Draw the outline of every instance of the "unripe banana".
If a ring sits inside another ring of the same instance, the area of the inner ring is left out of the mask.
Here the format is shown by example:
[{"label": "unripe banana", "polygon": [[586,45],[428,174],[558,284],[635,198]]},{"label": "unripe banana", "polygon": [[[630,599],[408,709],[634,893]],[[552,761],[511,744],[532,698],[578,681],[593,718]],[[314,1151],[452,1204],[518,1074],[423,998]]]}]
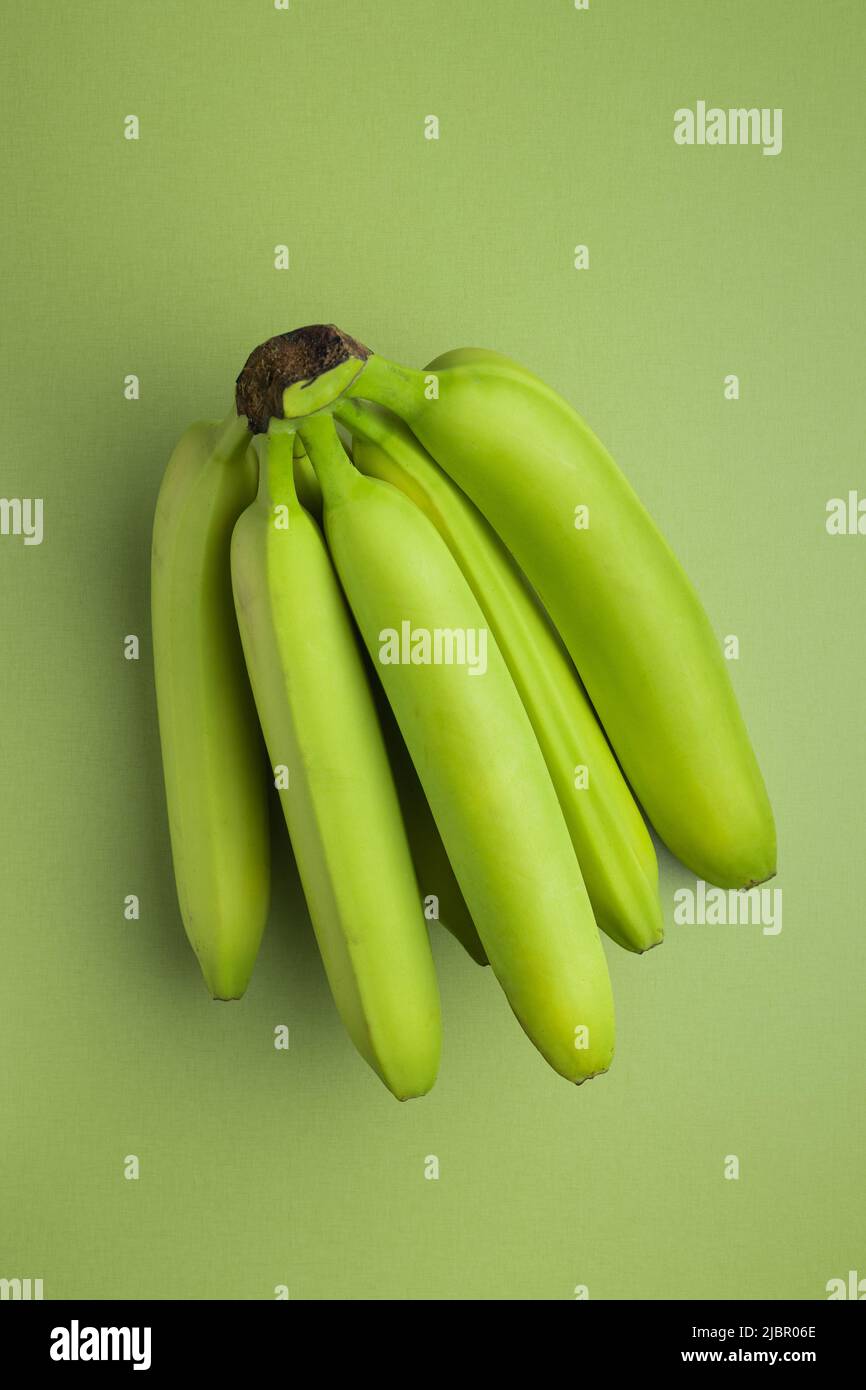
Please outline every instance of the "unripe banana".
[{"label": "unripe banana", "polygon": [[[373,670],[371,685],[400,804],[425,916],[431,922],[437,922],[452,934],[477,965],[487,965],[488,961],[451,866],[422,787],[377,676]],[[321,488],[299,434],[295,436],[295,488],[299,502],[321,525],[322,515]]]},{"label": "unripe banana", "polygon": [[[556,789],[598,925],[622,946],[641,953],[662,941],[663,923],[659,901],[657,860],[649,834],[561,642],[534,599],[513,560],[478,510],[438,467],[402,422],[370,405],[341,400],[335,415],[353,434],[353,458],[362,472],[399,486],[434,522],[461,568],[483,612],[527,710]],[[588,781],[576,785],[575,768],[580,767]]]},{"label": "unripe banana", "polygon": [[[607,1069],[614,1046],[613,1004],[604,953],[558,801],[526,711],[475,597],[440,534],[421,510],[392,485],[362,476],[348,460],[329,415],[317,413],[303,423],[300,432],[323,489],[328,544],[361,633],[378,670],[490,963],[525,1031],[554,1069],[576,1083]],[[402,649],[393,662],[383,648],[392,633],[400,646],[414,635],[410,660]],[[459,660],[461,639],[468,644],[478,642],[474,672]],[[433,646],[439,634],[442,644],[439,661]]]},{"label": "unripe banana", "polygon": [[249,434],[246,421],[233,416],[221,424],[199,423],[187,430],[174,450],[160,489],[153,528],[151,597],[154,669],[174,871],[183,923],[213,997],[234,1000],[245,992],[256,958],[269,906],[269,836],[266,770],[261,736],[245,669],[232,598],[229,565],[230,539],[235,522],[257,491],[255,459],[247,456]]},{"label": "unripe banana", "polygon": [[258,496],[237,523],[231,545],[231,574],[245,657],[305,895],[334,1000],[355,1046],[399,1100],[426,1093],[435,1081],[440,1051],[439,997],[428,936],[390,767],[355,632],[319,527],[298,501],[293,478],[293,438],[288,432],[255,439],[260,477]]},{"label": "unripe banana", "polygon": [[[401,416],[438,462],[482,510],[533,584],[564,640],[627,777],[662,840],[699,877],[724,887],[751,887],[775,874],[776,838],[771,808],[717,639],[689,579],[612,459],[576,412],[543,383],[497,354],[470,361],[429,373],[411,371],[370,355],[349,383],[348,392],[380,403]],[[317,382],[318,396],[327,396],[325,377]],[[341,380],[351,377],[350,364],[343,362]]]},{"label": "unripe banana", "polygon": [[[332,326],[319,324],[270,340],[253,353],[238,383],[238,408],[297,418],[333,403],[342,393],[371,400],[396,412],[491,522],[535,588],[567,646],[627,777],[664,842],[700,877],[725,887],[747,887],[763,881],[776,871],[776,839],[771,807],[718,644],[700,601],[673,554],[609,455],[574,410],[538,379],[497,354],[472,352],[472,361],[424,373],[391,364]],[[266,378],[266,397],[250,397],[249,384]]]},{"label": "unripe banana", "polygon": [[[476,963],[486,965],[487,959],[445,851],[433,817],[377,676],[374,671],[371,675],[373,693],[391,765],[426,918],[440,923],[456,938]],[[295,434],[294,451],[294,476],[296,493],[301,504],[321,524],[323,508],[321,489],[299,436]]]}]

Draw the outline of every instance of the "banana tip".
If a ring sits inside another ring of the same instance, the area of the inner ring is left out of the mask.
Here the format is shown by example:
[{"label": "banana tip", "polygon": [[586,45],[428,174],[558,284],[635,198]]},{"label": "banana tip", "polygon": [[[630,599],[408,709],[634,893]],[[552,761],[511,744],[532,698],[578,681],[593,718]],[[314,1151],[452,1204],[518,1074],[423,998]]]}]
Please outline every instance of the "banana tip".
[{"label": "banana tip", "polygon": [[575,1081],[575,1086],[582,1086],[588,1081],[592,1080],[607,1073],[610,1067],[604,1067]]},{"label": "banana tip", "polygon": [[775,867],[761,879],[752,879],[742,886],[741,891],[748,891],[763,884],[768,882],[776,876],[777,868]]},{"label": "banana tip", "polygon": [[664,936],[659,936],[657,939],[641,949],[637,954],[645,954],[663,944],[664,940]]}]

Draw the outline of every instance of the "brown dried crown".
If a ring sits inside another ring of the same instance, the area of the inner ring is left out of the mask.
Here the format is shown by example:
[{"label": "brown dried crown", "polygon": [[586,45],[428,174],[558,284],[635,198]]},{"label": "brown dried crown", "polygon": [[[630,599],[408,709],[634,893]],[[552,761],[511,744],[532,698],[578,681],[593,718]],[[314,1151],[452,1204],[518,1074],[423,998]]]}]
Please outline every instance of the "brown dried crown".
[{"label": "brown dried crown", "polygon": [[252,433],[266,433],[270,417],[283,418],[283,392],[290,386],[300,383],[308,383],[353,357],[363,362],[371,355],[369,349],[334,325],[319,324],[299,328],[271,338],[254,349],[236,381],[236,407],[239,415],[246,416]]}]

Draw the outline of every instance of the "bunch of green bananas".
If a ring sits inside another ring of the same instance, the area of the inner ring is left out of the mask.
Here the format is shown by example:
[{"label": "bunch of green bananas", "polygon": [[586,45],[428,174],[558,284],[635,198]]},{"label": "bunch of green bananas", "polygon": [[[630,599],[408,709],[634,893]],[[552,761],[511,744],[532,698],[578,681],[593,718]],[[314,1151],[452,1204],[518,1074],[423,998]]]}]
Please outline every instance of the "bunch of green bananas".
[{"label": "bunch of green bananas", "polygon": [[424,1094],[435,1081],[440,1051],[439,999],[426,922],[441,919],[479,963],[489,962],[525,1032],[555,1070],[577,1084],[608,1069],[614,1049],[614,1004],[598,927],[624,948],[642,953],[663,939],[656,853],[632,791],[663,841],[697,876],[725,888],[753,887],[775,873],[775,829],[767,795],[710,622],[681,567],[613,461],[576,412],[538,379],[499,354],[478,350],[452,351],[419,372],[396,366],[329,324],[272,337],[251,354],[237,382],[236,411],[223,424],[191,426],[172,456],[157,504],[153,549],[153,625],[157,694],[174,866],[183,921],[213,996],[236,999],[248,984],[269,906],[268,783],[277,785],[306,899],[337,1008],[356,1047],[398,1099]]}]

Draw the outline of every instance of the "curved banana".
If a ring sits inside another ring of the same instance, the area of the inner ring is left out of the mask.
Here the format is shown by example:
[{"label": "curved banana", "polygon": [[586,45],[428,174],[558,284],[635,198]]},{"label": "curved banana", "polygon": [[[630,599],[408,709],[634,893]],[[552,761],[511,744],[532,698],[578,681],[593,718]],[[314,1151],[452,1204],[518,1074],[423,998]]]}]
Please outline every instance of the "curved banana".
[{"label": "curved banana", "polygon": [[[452,869],[416,773],[377,677],[373,674],[372,687],[390,761],[424,908],[426,918],[440,923],[456,938],[476,963],[486,965],[487,959]],[[323,505],[321,489],[300,437],[295,434],[294,455],[294,478],[298,499],[321,525],[323,517]]]},{"label": "curved banana", "polygon": [[255,459],[247,457],[249,435],[246,421],[233,415],[221,424],[199,422],[188,429],[174,450],[159,491],[153,530],[151,603],[155,681],[174,871],[182,919],[211,994],[218,999],[239,999],[248,985],[268,913],[270,880],[267,784],[261,737],[244,664],[231,593],[229,551],[233,525],[256,492]]},{"label": "curved banana", "polygon": [[613,1005],[605,957],[559,804],[531,725],[502,656],[488,632],[483,613],[443,539],[424,513],[394,486],[361,475],[347,458],[329,414],[314,414],[299,430],[322,487],[329,547],[346,594],[397,719],[488,958],[522,1027],[555,1070],[577,1083],[608,1068],[614,1045]]},{"label": "curved banana", "polygon": [[[252,354],[238,381],[238,412],[299,418],[332,405],[341,394],[372,400],[400,415],[437,461],[488,518],[532,584],[564,640],[625,773],[655,828],[672,851],[701,878],[729,889],[754,886],[776,873],[776,838],[771,806],[717,640],[697,595],[672,552],[614,462],[578,414],[544,383],[498,354],[472,352],[473,360],[424,373],[390,363],[331,325],[315,325],[269,340]],[[250,390],[256,380],[267,380],[267,392]]]},{"label": "curved banana", "polygon": [[[620,945],[641,953],[662,941],[663,922],[658,895],[658,867],[652,841],[563,646],[528,589],[513,560],[478,510],[439,468],[400,420],[366,404],[343,400],[334,414],[353,433],[353,458],[362,472],[399,486],[436,525],[461,568],[483,612],[528,712],[556,790],[598,925]],[[586,782],[575,776],[577,767],[585,770]]]},{"label": "curved banana", "polygon": [[[673,554],[609,455],[576,412],[538,379],[495,353],[427,374],[390,363],[331,325],[318,325],[278,337],[255,349],[238,381],[238,410],[297,418],[332,404],[342,394],[371,400],[397,413],[491,522],[538,593],[565,642],[627,777],[664,842],[699,876],[725,887],[750,887],[776,872],[776,835],[769,801],[716,638],[699,600]],[[266,376],[267,398],[250,391],[250,383]]]},{"label": "curved banana", "polygon": [[293,475],[293,437],[288,432],[255,439],[260,478],[258,496],[237,522],[231,544],[231,576],[245,657],[307,903],[336,1005],[357,1049],[399,1100],[426,1093],[435,1081],[440,1051],[439,997],[430,946],[391,772],[355,633],[319,527],[298,501]]},{"label": "curved banana", "polygon": [[393,409],[484,513],[533,584],[565,642],[627,777],[664,842],[697,876],[724,887],[750,887],[771,877],[776,871],[776,835],[769,800],[718,643],[702,605],[677,560],[616,465],[577,413],[543,383],[497,354],[424,373],[400,368],[375,355],[367,358],[346,389]]}]

